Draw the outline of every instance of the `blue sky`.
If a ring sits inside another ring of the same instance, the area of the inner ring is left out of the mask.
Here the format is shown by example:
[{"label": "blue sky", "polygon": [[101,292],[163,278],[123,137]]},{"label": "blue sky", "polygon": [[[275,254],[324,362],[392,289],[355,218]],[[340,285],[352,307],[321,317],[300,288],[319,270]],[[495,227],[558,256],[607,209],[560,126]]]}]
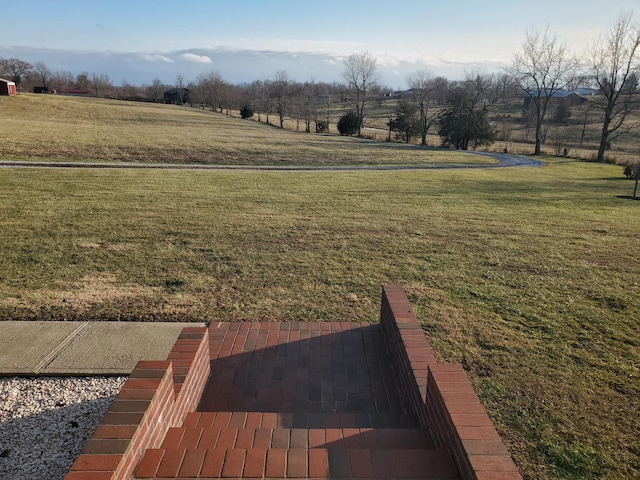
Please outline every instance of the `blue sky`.
[{"label": "blue sky", "polygon": [[539,0],[535,2],[492,0],[424,0],[348,2],[342,1],[236,0],[182,1],[112,0],[33,0],[20,4],[14,0],[0,0],[0,57],[17,57],[31,62],[44,61],[52,70],[68,70],[75,74],[85,71],[108,74],[115,84],[125,81],[136,84],[150,83],[156,77],[171,84],[178,75],[193,81],[199,73],[215,70],[231,83],[274,77],[276,70],[283,70],[297,80],[340,81],[341,59],[354,52],[367,51],[376,56],[384,82],[395,88],[404,88],[407,74],[422,67],[451,78],[461,77],[466,70],[496,71],[508,63],[524,38],[527,28],[544,29],[548,24],[571,49],[578,51],[595,41],[621,10],[638,10],[639,0],[610,0],[603,9],[603,0]]}]

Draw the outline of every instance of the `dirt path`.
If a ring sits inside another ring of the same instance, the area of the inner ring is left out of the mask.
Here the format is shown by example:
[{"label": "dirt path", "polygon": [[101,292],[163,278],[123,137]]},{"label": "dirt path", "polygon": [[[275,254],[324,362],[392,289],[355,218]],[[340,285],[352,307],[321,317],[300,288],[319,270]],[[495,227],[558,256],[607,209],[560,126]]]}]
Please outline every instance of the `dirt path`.
[{"label": "dirt path", "polygon": [[471,154],[491,157],[498,161],[493,164],[464,164],[420,165],[368,165],[346,166],[309,166],[227,165],[178,164],[124,163],[99,163],[77,162],[26,161],[0,160],[0,168],[62,168],[131,169],[135,168],[152,169],[208,170],[240,170],[285,171],[362,171],[385,170],[399,171],[404,170],[475,169],[514,167],[538,167],[544,164],[539,161],[525,156],[508,154],[481,152],[465,152]]}]

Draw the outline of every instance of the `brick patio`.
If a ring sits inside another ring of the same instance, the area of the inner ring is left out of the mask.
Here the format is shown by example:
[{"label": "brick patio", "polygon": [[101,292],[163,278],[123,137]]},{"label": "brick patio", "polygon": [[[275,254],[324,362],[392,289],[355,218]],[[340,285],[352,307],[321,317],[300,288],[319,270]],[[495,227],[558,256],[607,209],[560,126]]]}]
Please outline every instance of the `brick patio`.
[{"label": "brick patio", "polygon": [[464,479],[489,480],[522,479],[460,365],[438,364],[401,287],[386,286],[383,292],[380,324],[337,322],[307,323],[297,322],[211,323],[207,329],[186,329],[166,362],[140,362],[109,411],[123,413],[135,408],[147,410],[134,416],[106,414],[108,425],[100,425],[65,480],[98,480],[135,479],[289,478]]}]

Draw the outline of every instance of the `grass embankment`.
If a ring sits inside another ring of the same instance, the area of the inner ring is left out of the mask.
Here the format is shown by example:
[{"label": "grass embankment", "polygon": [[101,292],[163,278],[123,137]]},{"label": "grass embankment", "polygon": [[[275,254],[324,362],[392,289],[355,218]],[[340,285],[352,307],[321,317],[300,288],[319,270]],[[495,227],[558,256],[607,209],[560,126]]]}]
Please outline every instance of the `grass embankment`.
[{"label": "grass embankment", "polygon": [[3,138],[0,144],[0,159],[37,159],[58,160],[192,163],[227,165],[304,165],[444,164],[493,163],[492,159],[459,152],[420,148],[416,146],[364,140],[354,138],[298,133],[269,126],[250,120],[244,120],[189,107],[46,95],[21,95],[14,97],[0,97],[0,119],[3,124]]},{"label": "grass embankment", "polygon": [[623,178],[618,166],[548,160],[544,168],[452,171],[368,172],[217,172],[207,171],[0,169],[0,319],[141,320],[377,320],[381,284],[402,283],[441,360],[462,362],[526,479],[628,479],[640,475],[640,299],[639,202],[617,198],[632,191],[632,183]]}]

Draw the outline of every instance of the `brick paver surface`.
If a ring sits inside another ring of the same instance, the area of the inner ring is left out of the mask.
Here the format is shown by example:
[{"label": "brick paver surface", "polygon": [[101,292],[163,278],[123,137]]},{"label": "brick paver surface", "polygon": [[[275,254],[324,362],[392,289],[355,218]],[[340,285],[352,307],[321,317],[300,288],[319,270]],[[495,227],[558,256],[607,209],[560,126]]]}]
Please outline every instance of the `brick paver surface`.
[{"label": "brick paver surface", "polygon": [[459,478],[448,451],[435,449],[427,431],[420,430],[414,419],[405,413],[379,325],[343,322],[303,323],[291,322],[222,323],[210,324],[211,375],[197,412],[189,413],[182,427],[169,429],[161,449],[148,450],[137,470],[136,478],[422,478],[426,479]]}]

